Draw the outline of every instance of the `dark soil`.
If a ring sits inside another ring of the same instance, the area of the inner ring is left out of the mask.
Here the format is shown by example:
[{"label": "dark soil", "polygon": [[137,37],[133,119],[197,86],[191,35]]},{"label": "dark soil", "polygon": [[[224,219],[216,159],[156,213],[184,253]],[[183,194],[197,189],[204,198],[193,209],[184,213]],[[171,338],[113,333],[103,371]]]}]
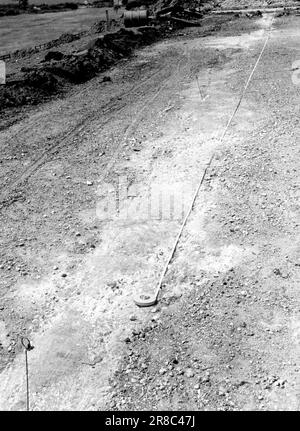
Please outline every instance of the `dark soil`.
[{"label": "dark soil", "polygon": [[48,53],[40,64],[34,67],[22,68],[20,79],[8,83],[0,89],[0,102],[2,110],[6,108],[17,107],[24,105],[32,105],[40,103],[59,92],[63,92],[70,84],[76,84],[88,81],[99,73],[106,70],[117,61],[122,58],[130,56],[135,48],[154,42],[159,37],[159,31],[152,27],[145,27],[138,30],[129,30],[121,29],[114,33],[104,35],[91,41],[84,50],[78,53],[67,54],[57,53]]}]

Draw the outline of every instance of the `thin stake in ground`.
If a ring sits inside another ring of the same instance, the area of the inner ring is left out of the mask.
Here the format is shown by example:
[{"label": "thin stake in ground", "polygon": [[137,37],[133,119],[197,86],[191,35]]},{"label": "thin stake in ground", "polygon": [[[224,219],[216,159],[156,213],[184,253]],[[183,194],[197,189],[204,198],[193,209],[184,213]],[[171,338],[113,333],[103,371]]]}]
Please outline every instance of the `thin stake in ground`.
[{"label": "thin stake in ground", "polygon": [[28,362],[28,351],[32,350],[34,348],[31,344],[29,339],[26,337],[21,337],[21,344],[23,345],[25,353],[25,362],[26,382],[26,410],[29,411],[30,409],[30,402],[29,385],[29,381]]}]

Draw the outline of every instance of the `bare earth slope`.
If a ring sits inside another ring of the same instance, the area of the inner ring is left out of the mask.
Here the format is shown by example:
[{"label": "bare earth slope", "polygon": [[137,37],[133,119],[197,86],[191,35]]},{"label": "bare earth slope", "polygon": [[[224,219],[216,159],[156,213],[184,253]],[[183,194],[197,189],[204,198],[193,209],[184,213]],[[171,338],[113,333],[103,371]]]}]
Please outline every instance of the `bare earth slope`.
[{"label": "bare earth slope", "polygon": [[[1,357],[0,408],[14,410],[25,409],[24,355],[20,345],[20,335],[28,335],[35,347],[29,354],[31,408],[35,410],[90,410],[110,408],[225,409],[299,409],[299,251],[297,241],[299,237],[299,149],[296,144],[299,134],[299,86],[292,79],[292,65],[299,53],[299,16],[277,18],[273,23],[269,15],[258,20],[234,19],[212,35],[201,37],[201,29],[186,30],[179,35],[140,50],[133,59],[125,61],[110,71],[111,81],[103,82],[103,75],[74,88],[66,99],[53,101],[30,111],[26,119],[1,132],[1,193],[6,198],[1,207],[0,290],[0,353]],[[212,154],[216,156],[208,172],[165,282],[158,306],[153,309],[138,309],[133,302],[133,295],[141,288],[152,291],[164,265],[192,196]],[[221,146],[219,140],[270,30],[271,37],[238,113]]]}]

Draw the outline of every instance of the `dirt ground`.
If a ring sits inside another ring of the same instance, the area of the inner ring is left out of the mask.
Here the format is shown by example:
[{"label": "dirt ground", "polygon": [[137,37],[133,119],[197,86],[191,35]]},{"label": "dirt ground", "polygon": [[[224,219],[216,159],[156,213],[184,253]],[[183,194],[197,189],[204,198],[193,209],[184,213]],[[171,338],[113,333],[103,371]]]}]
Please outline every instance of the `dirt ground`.
[{"label": "dirt ground", "polygon": [[279,7],[286,6],[284,7],[293,6],[298,6],[299,4],[298,0],[286,0],[282,1],[278,0],[239,0],[238,2],[235,0],[224,0],[219,2],[220,3],[220,7],[225,9],[236,8],[266,8]]},{"label": "dirt ground", "polygon": [[[28,336],[35,347],[29,354],[31,409],[36,410],[179,409],[186,410],[299,410],[299,344],[300,340],[299,299],[299,179],[298,116],[300,87],[292,66],[299,56],[299,16],[285,16],[274,19],[271,13],[259,18],[225,20],[215,33],[203,38],[201,27],[182,30],[172,37],[139,50],[133,58],[121,62],[108,73],[112,81],[104,81],[101,75],[84,84],[74,87],[67,96],[30,109],[23,120],[0,132],[1,149],[0,340],[0,410],[23,410],[26,406],[25,368],[20,336]],[[139,309],[132,299],[138,291],[153,292],[196,188],[212,155],[214,159],[207,173],[164,283],[157,306]],[[220,138],[269,33],[270,39],[237,114],[221,144]]]}]

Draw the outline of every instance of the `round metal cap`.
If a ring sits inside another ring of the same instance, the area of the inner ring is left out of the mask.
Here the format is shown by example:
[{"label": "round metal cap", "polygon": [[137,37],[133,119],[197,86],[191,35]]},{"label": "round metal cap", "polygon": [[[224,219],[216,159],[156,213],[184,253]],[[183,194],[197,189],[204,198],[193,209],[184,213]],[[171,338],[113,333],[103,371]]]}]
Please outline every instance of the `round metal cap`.
[{"label": "round metal cap", "polygon": [[140,294],[135,295],[134,300],[135,304],[139,306],[140,307],[148,307],[154,305],[157,301],[157,295],[153,294],[140,293]]}]

